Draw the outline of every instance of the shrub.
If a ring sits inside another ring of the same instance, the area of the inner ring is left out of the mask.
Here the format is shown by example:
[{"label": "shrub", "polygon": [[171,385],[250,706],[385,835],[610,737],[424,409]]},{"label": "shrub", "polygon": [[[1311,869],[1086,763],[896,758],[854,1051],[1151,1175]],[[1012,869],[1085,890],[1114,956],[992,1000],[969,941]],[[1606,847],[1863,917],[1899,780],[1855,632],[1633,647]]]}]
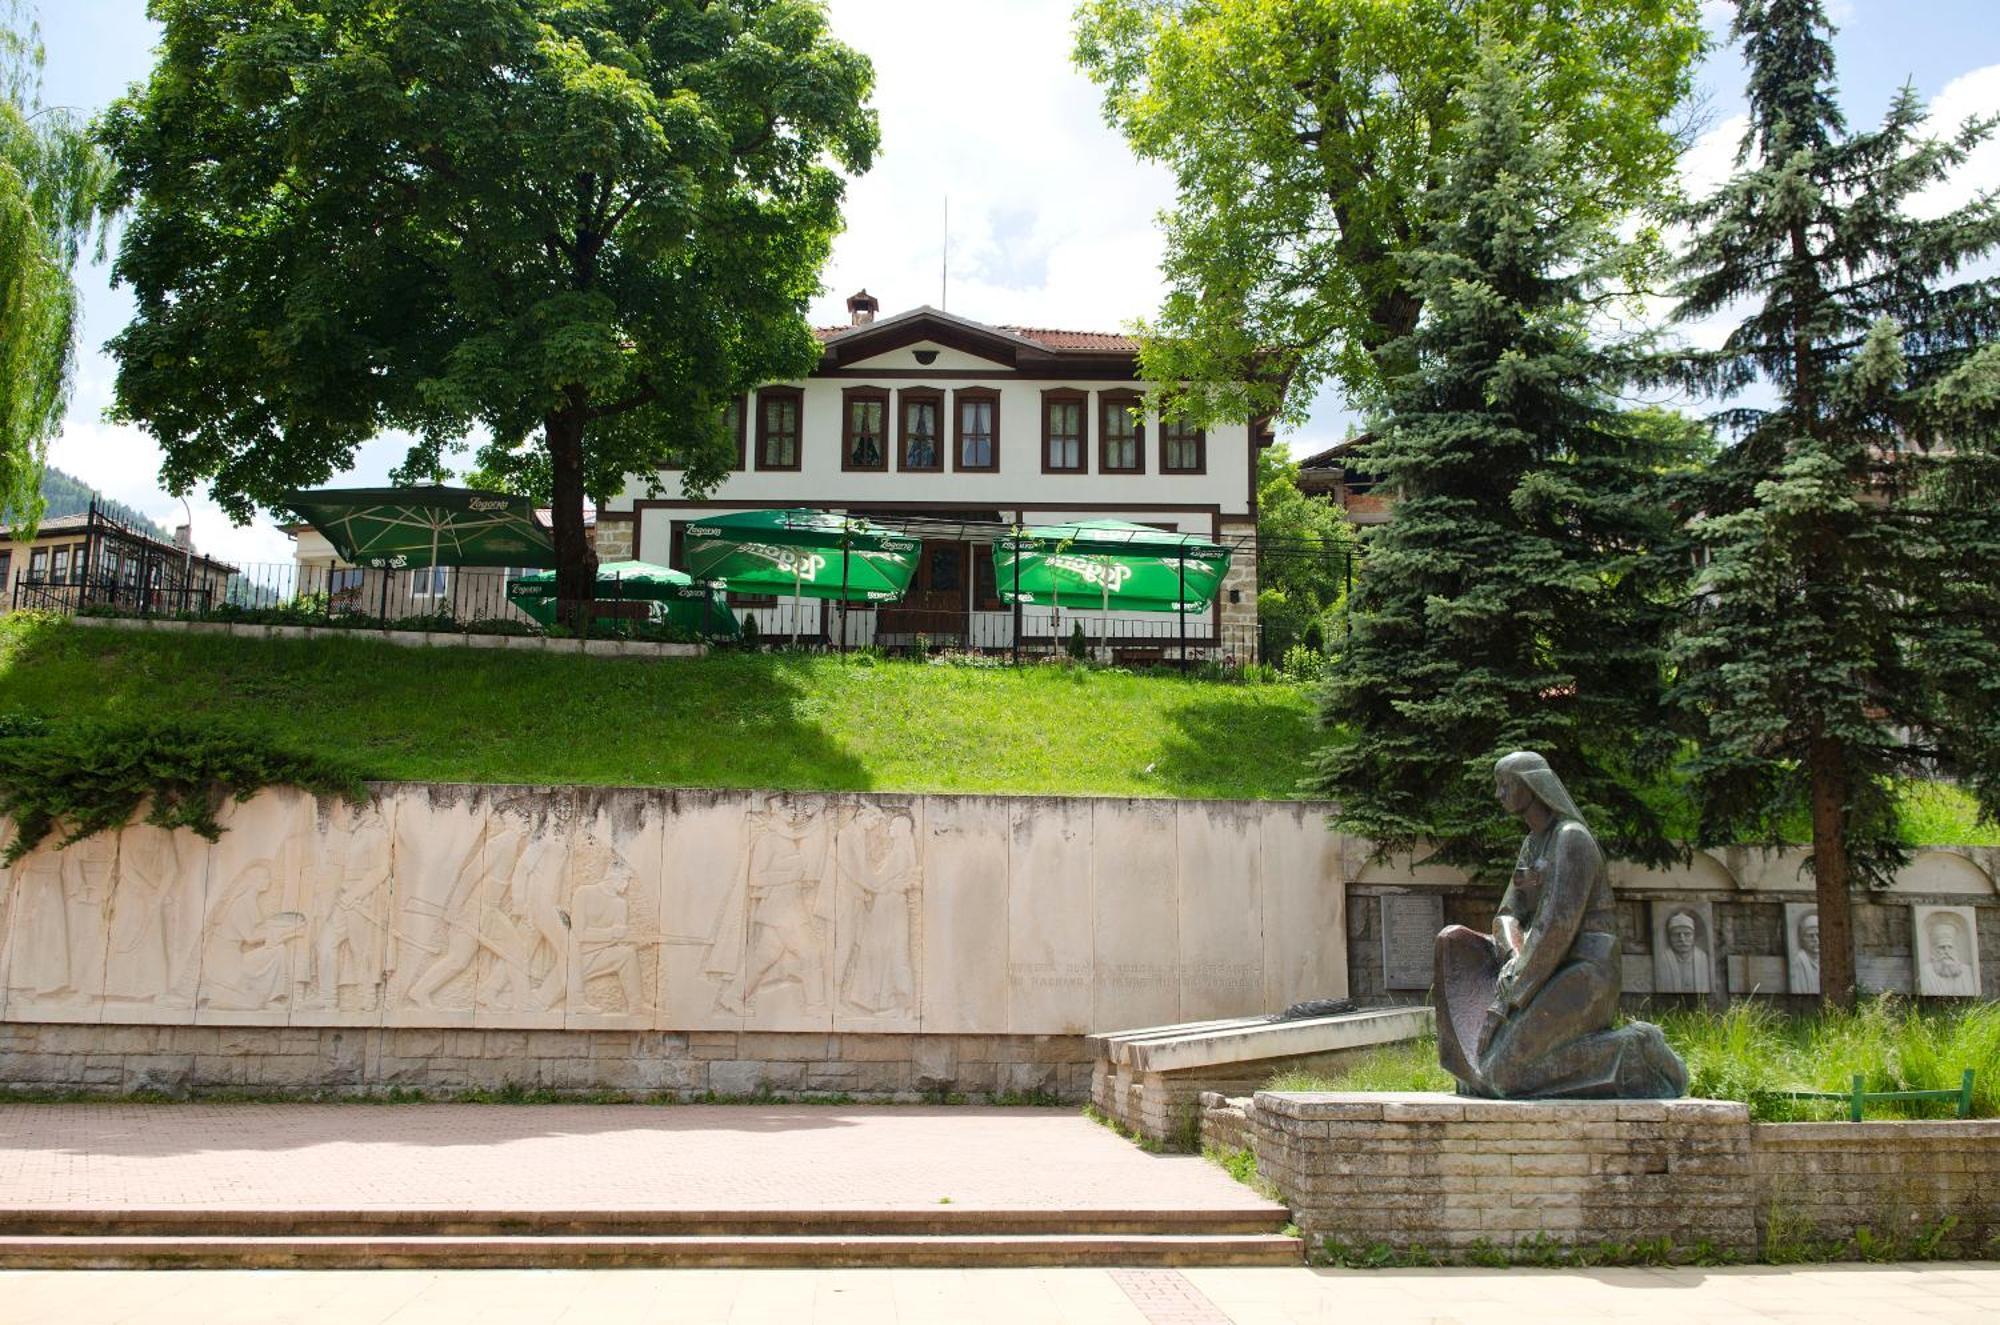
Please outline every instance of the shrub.
[{"label": "shrub", "polygon": [[464,629],[467,634],[510,636],[531,636],[539,633],[539,629],[534,623],[514,618],[477,618],[465,624]]},{"label": "shrub", "polygon": [[1287,649],[1283,657],[1280,671],[1288,679],[1299,682],[1316,683],[1324,680],[1330,667],[1330,661],[1324,653],[1310,644],[1299,644]]},{"label": "shrub", "polygon": [[167,829],[186,827],[213,842],[222,832],[215,816],[226,795],[244,801],[263,786],[284,785],[361,800],[364,794],[360,771],[338,761],[282,748],[264,738],[213,724],[178,720],[114,723],[86,721],[50,722],[12,713],[0,718],[0,813],[12,819],[17,830],[0,861],[12,865],[59,829],[58,847],[127,825],[143,803],[147,808],[145,822]]},{"label": "shrub", "polygon": [[1088,650],[1086,636],[1083,624],[1079,619],[1073,622],[1067,643],[1067,654],[1073,661],[1082,661],[1087,658]]}]

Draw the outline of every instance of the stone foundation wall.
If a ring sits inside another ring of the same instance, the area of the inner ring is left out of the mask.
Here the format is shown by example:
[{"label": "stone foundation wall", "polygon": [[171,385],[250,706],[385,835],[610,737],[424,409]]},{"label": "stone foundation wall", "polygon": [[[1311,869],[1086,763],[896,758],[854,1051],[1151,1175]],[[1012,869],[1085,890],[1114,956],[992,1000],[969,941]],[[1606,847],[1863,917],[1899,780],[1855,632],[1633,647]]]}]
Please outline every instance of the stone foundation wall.
[{"label": "stone foundation wall", "polygon": [[1630,1242],[1667,1238],[1684,1247],[1705,1241],[1724,1252],[1748,1256],[1757,1248],[1748,1111],[1743,1104],[1703,1100],[1526,1102],[1462,1100],[1450,1096],[1262,1093],[1256,1095],[1248,1118],[1260,1172],[1276,1186],[1310,1245],[1329,1235],[1350,1243],[1459,1254],[1483,1241],[1504,1249],[1534,1234],[1577,1243]]},{"label": "stone foundation wall", "polygon": [[1743,1104],[1713,1101],[1479,1101],[1439,1095],[1261,1093],[1251,1098],[1204,1098],[1203,1144],[1251,1151],[1312,1245],[1328,1235],[1362,1248],[1379,1244],[1457,1256],[1482,1240],[1503,1251],[1533,1235],[1582,1244],[1668,1239],[1685,1250],[1706,1242],[1718,1251],[1751,1259],[1776,1249],[1819,1256],[1857,1254],[1860,1230],[1907,1253],[1928,1237],[1938,1253],[1991,1257],[2000,1247],[2000,1121],[1752,1124]]},{"label": "stone foundation wall", "polygon": [[1954,1224],[1941,1243],[1961,1254],[1990,1258],[2000,1252],[2000,1120],[1971,1121],[1756,1124],[1752,1129],[1752,1160],[1759,1193],[1758,1221],[1766,1235],[1847,1242],[1863,1226],[1879,1237],[1920,1238],[1949,1218]]},{"label": "stone foundation wall", "polygon": [[973,1098],[1033,1095],[1080,1103],[1088,1094],[1091,1066],[1082,1036],[946,1035],[379,1028],[34,1024],[0,1024],[0,1090],[77,1091],[115,1095],[150,1089],[175,1094],[233,1093],[378,1095],[397,1088],[438,1096],[511,1087],[579,1095],[608,1092],[702,1096],[841,1094],[868,1100],[910,1102],[942,1094]]}]

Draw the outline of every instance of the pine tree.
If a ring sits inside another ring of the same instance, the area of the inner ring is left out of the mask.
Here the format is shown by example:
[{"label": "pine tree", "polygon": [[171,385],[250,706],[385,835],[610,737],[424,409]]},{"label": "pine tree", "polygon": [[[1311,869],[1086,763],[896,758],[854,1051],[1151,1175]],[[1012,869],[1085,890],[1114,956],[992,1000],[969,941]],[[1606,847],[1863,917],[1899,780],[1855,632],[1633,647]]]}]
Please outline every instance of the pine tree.
[{"label": "pine tree", "polygon": [[1317,757],[1316,788],[1341,802],[1340,823],[1386,853],[1429,842],[1438,859],[1484,872],[1510,863],[1519,832],[1493,802],[1492,764],[1516,748],[1544,752],[1614,851],[1652,861],[1671,854],[1660,818],[1635,791],[1674,754],[1663,707],[1663,647],[1680,559],[1663,550],[1675,536],[1657,478],[1686,434],[1620,412],[1614,395],[1634,347],[1604,344],[1591,335],[1591,308],[1628,254],[1578,189],[1547,129],[1530,126],[1518,77],[1495,57],[1476,75],[1464,145],[1438,198],[1437,241],[1411,261],[1426,312],[1403,350],[1413,369],[1388,383],[1386,419],[1367,461],[1394,496],[1393,518],[1372,537],[1354,595],[1352,641],[1330,680],[1321,718],[1346,734]]},{"label": "pine tree", "polygon": [[1990,194],[1934,220],[1909,214],[1913,197],[1950,176],[1992,126],[1975,122],[1943,141],[1923,136],[1924,108],[1905,87],[1876,131],[1851,134],[1833,100],[1832,30],[1818,0],[1740,0],[1733,31],[1750,61],[1749,120],[1734,179],[1686,213],[1695,234],[1682,263],[1680,318],[1709,318],[1747,300],[1756,305],[1719,350],[1680,358],[1682,378],[1725,398],[1752,388],[1776,396],[1768,409],[1739,403],[1717,417],[1736,440],[1691,488],[1694,533],[1707,554],[1696,610],[1676,644],[1677,701],[1695,721],[1701,748],[1691,768],[1703,842],[1780,839],[1803,818],[1810,826],[1820,925],[1822,997],[1845,1005],[1855,994],[1849,887],[1884,883],[1901,860],[1895,781],[1939,768],[1966,771],[1987,815],[2000,811],[2000,494],[1994,428],[2000,352],[1982,347],[2000,328],[1995,282],[1956,276],[2000,242],[2000,215]]}]

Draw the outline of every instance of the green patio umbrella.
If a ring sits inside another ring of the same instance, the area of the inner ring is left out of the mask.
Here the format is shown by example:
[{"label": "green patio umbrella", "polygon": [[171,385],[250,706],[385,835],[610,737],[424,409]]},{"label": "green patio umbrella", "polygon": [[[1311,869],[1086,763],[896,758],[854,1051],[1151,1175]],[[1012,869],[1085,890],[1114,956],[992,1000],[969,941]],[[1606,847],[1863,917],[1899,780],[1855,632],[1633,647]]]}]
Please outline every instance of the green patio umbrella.
[{"label": "green patio umbrella", "polygon": [[684,527],[684,560],[689,574],[696,580],[720,582],[733,591],[840,601],[892,602],[903,597],[915,572],[922,547],[919,539],[887,530],[863,518],[807,509],[747,511],[693,522]]},{"label": "green patio umbrella", "polygon": [[1056,607],[1086,605],[1094,599],[1103,611],[1175,612],[1181,616],[1185,636],[1185,612],[1207,610],[1229,566],[1230,549],[1200,537],[1109,519],[1018,528],[995,543],[993,555],[998,593],[1003,602]]},{"label": "green patio umbrella", "polygon": [[[659,606],[654,618],[687,632],[714,638],[736,638],[741,628],[727,602],[709,585],[695,583],[690,576],[668,567],[641,561],[602,562],[598,567],[594,596],[596,600],[645,601]],[[508,580],[506,593],[510,602],[543,626],[555,624],[557,614],[556,573],[547,571]]]},{"label": "green patio umbrella", "polygon": [[353,566],[382,569],[415,569],[432,566],[553,567],[558,563],[550,532],[540,521],[529,498],[509,494],[435,485],[388,488],[327,489],[291,492],[282,502],[330,541],[341,558]]}]

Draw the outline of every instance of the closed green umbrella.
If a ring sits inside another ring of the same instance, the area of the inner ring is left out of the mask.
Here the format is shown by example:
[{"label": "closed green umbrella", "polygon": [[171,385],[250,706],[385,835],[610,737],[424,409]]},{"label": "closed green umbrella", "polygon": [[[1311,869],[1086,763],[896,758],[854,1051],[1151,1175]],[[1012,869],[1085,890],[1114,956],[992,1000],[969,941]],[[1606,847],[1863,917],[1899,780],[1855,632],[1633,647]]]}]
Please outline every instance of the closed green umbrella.
[{"label": "closed green umbrella", "polygon": [[1095,600],[1103,611],[1175,612],[1183,617],[1190,611],[1205,611],[1213,601],[1230,563],[1230,549],[1202,538],[1119,520],[1092,520],[1060,525],[1020,527],[995,543],[993,555],[999,596],[1010,603],[1075,607]]},{"label": "closed green umbrella", "polygon": [[683,556],[689,574],[697,580],[721,582],[733,591],[840,601],[893,602],[903,597],[915,572],[922,547],[918,539],[882,528],[863,518],[806,509],[749,511],[692,522],[685,527]]},{"label": "closed green umbrella", "polygon": [[[688,633],[720,638],[735,638],[741,630],[732,611],[711,586],[694,582],[690,576],[668,567],[641,561],[602,562],[597,569],[594,596],[597,600],[646,601],[660,606],[656,618]],[[542,572],[508,580],[507,597],[516,607],[544,626],[555,624],[557,614],[556,573]]]}]

